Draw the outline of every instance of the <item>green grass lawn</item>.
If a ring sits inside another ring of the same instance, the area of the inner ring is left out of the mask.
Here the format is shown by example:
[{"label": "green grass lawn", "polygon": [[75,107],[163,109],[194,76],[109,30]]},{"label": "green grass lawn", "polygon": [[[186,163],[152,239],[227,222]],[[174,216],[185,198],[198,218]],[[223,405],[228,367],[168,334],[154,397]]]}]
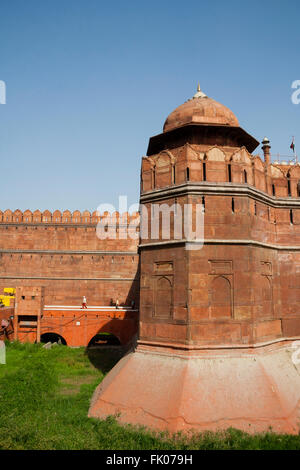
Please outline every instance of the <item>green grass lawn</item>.
[{"label": "green grass lawn", "polygon": [[183,434],[169,435],[165,433],[155,433],[143,428],[118,425],[114,418],[110,417],[103,421],[87,418],[90,399],[95,388],[114,364],[120,357],[120,353],[117,349],[105,350],[90,350],[88,355],[83,348],[72,349],[65,346],[58,345],[49,350],[43,349],[41,345],[30,344],[10,343],[7,347],[7,365],[0,364],[0,449],[90,449],[137,450],[142,449],[157,450],[226,449],[300,449],[300,436],[277,435],[269,433],[252,436],[234,429],[230,429],[223,433]]}]

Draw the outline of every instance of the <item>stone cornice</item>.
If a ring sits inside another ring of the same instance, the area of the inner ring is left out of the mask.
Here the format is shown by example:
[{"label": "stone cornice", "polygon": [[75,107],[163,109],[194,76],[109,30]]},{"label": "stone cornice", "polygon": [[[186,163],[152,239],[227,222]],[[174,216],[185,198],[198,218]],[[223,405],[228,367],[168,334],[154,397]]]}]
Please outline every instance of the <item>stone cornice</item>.
[{"label": "stone cornice", "polygon": [[[221,351],[228,350],[232,351],[236,350],[238,355],[238,350],[248,350],[249,352],[252,350],[278,345],[280,347],[281,345],[290,344],[294,341],[299,340],[300,338],[299,336],[295,336],[291,337],[283,337],[263,342],[251,343],[239,344],[241,343],[233,344],[222,344],[218,345],[206,344],[200,345],[182,344],[158,341],[144,340],[137,340],[138,348],[139,352],[147,352],[147,350],[143,350],[143,346],[149,347],[150,346],[158,348],[157,350],[151,350],[151,354],[163,354],[163,350],[165,349],[167,354],[167,349],[174,349],[180,351],[187,351],[194,352],[204,350],[205,352],[210,351]],[[162,351],[158,350],[161,348]]]},{"label": "stone cornice", "polygon": [[[280,245],[262,242],[254,240],[228,239],[214,239],[194,240],[190,240],[183,239],[179,240],[170,240],[147,243],[139,244],[139,249],[143,248],[154,247],[158,246],[165,247],[180,244],[208,245],[237,245],[241,246],[245,245],[250,246],[255,246],[264,248],[273,249],[284,251],[300,251],[300,246],[290,245]],[[197,249],[195,248],[190,251],[196,251]]]},{"label": "stone cornice", "polygon": [[234,197],[238,196],[249,197],[259,202],[265,203],[274,208],[300,208],[300,198],[287,197],[281,198],[269,195],[255,187],[245,184],[233,183],[189,182],[183,184],[160,189],[154,190],[141,194],[140,199],[141,203],[155,202],[161,200],[165,200],[174,197],[193,195],[206,195],[229,196]]}]

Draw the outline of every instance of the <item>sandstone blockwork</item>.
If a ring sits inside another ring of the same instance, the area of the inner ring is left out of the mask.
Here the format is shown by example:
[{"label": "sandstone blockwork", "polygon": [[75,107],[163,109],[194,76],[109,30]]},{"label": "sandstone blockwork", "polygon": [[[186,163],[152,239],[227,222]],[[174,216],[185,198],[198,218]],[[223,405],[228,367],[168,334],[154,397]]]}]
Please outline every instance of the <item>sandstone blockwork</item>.
[{"label": "sandstone blockwork", "polygon": [[[264,342],[284,336],[295,337],[300,334],[300,314],[297,293],[300,289],[300,200],[297,187],[300,180],[300,165],[267,165],[257,156],[250,155],[246,149],[223,148],[186,144],[181,147],[143,158],[142,167],[142,187],[141,200],[147,208],[150,220],[151,204],[180,205],[183,214],[185,204],[202,204],[204,211],[204,244],[202,250],[186,251],[184,244],[168,245],[152,240],[148,243],[141,243],[141,338],[145,340],[202,344]],[[163,273],[161,281],[156,281],[158,264],[172,266],[172,271]],[[157,313],[157,297],[165,297],[160,306],[160,314]]]},{"label": "sandstone blockwork", "polygon": [[[83,212],[56,211],[52,213],[48,211],[22,212],[18,210],[13,212],[7,210],[0,214],[0,290],[8,286],[40,286],[45,288],[45,305],[80,305],[84,294],[88,298],[88,305],[110,305],[118,300],[120,305],[131,305],[133,300],[138,305],[138,259],[137,248],[138,240],[131,237],[121,239],[122,231],[135,222],[139,223],[138,214],[123,214],[103,215],[91,214],[87,211]],[[108,230],[112,227],[116,228],[116,239],[105,238],[100,240],[96,235],[97,223],[104,218],[107,222]]]},{"label": "sandstone blockwork", "polygon": [[[0,293],[6,287],[17,287],[14,326],[14,334],[10,333],[9,337],[25,341],[36,341],[48,333],[59,335],[69,346],[87,345],[96,334],[103,332],[110,333],[117,337],[121,344],[127,343],[137,334],[137,326],[139,295],[139,259],[137,250],[139,223],[139,214],[107,214],[102,214],[76,211],[32,212],[28,210],[24,212],[7,210],[0,214]],[[34,289],[43,289],[43,313],[40,318],[36,314],[38,296],[34,294]],[[81,306],[83,295],[87,298],[88,308],[85,315],[77,309]],[[107,236],[103,238],[97,236],[97,226],[101,220]],[[2,318],[8,317],[9,311],[2,308]],[[101,307],[98,311],[92,307]],[[125,239],[124,235],[132,234]],[[24,317],[30,313],[30,318]],[[119,309],[115,308],[118,302]],[[74,306],[74,311],[69,309]]]},{"label": "sandstone blockwork", "polygon": [[183,184],[189,182],[197,182],[201,181],[215,183],[227,183],[248,184],[255,188],[266,193],[271,196],[286,197],[300,197],[300,165],[291,165],[271,164],[266,166],[259,156],[254,156],[248,152],[246,148],[210,146],[204,143],[202,138],[201,143],[194,144],[179,142],[179,147],[168,150],[164,149],[158,153],[143,158],[141,178],[142,184],[142,193],[156,189]]}]

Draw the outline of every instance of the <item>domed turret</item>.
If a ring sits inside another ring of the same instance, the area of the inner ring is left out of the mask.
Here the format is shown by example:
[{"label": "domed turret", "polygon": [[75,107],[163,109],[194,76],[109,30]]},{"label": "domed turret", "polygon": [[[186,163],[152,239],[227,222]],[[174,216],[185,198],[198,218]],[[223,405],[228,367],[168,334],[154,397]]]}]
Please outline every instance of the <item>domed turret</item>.
[{"label": "domed turret", "polygon": [[206,145],[211,147],[215,145],[235,148],[245,146],[251,154],[260,143],[240,127],[238,119],[230,109],[211,98],[207,97],[198,84],[197,92],[193,97],[170,113],[165,122],[162,133],[150,138],[147,152],[147,156],[156,154],[165,149],[170,149],[183,146],[187,142],[197,145]]},{"label": "domed turret", "polygon": [[175,109],[166,119],[163,130],[165,132],[190,124],[198,124],[219,125],[239,127],[239,123],[235,115],[230,109],[205,95],[201,90],[199,83],[198,86],[197,93],[189,100]]}]

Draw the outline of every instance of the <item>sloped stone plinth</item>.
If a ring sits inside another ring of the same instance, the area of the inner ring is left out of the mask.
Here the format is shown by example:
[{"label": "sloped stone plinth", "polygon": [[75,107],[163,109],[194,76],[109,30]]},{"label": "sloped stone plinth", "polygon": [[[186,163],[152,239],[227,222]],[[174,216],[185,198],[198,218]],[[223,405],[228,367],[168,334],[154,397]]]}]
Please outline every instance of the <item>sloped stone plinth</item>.
[{"label": "sloped stone plinth", "polygon": [[231,426],[248,432],[268,431],[271,427],[274,432],[297,434],[300,429],[300,368],[293,363],[291,343],[285,342],[262,347],[245,349],[223,349],[191,351],[139,346],[136,352],[128,354],[116,365],[97,388],[93,396],[89,412],[90,417],[104,418],[110,415],[118,415],[119,422],[145,425],[158,430],[176,431],[194,429],[198,431],[226,429]]}]

